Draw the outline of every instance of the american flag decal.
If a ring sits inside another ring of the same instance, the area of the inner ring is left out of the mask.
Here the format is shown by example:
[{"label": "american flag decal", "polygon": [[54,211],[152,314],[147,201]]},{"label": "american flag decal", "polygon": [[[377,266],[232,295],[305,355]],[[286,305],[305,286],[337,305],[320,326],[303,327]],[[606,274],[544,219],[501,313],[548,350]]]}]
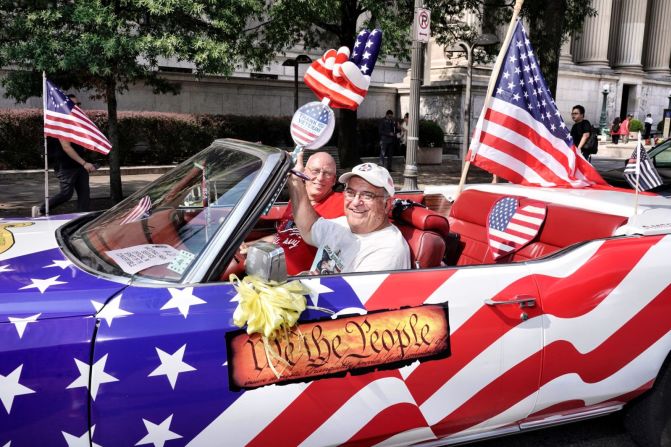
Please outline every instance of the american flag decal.
[{"label": "american flag decal", "polygon": [[494,259],[513,253],[529,243],[538,233],[544,221],[546,214],[546,205],[540,202],[532,202],[520,207],[518,200],[512,197],[504,197],[495,203],[488,217],[488,241]]},{"label": "american flag decal", "polygon": [[624,177],[632,187],[641,191],[645,191],[654,188],[663,184],[662,180],[652,161],[640,141],[628,160],[624,170]]},{"label": "american flag decal", "polygon": [[44,135],[75,143],[90,150],[106,154],[110,152],[112,145],[102,132],[98,128],[87,116],[80,107],[75,105],[61,90],[49,81],[45,79],[45,88],[46,94],[44,116]]}]

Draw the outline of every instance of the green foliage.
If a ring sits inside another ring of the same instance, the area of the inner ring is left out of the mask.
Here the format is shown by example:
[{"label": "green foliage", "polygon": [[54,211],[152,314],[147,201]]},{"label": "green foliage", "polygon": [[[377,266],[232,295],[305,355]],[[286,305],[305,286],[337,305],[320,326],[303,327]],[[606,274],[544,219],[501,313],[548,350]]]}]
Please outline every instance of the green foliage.
[{"label": "green foliage", "polygon": [[18,69],[2,81],[11,97],[21,100],[41,94],[40,75],[43,71],[64,90],[73,87],[93,89],[99,97],[107,96],[108,81],[113,80],[119,92],[126,90],[130,83],[145,82],[160,91],[173,91],[177,88],[167,84],[157,76],[158,57],[166,57],[193,62],[198,73],[229,73],[240,61],[261,67],[271,55],[263,52],[245,32],[247,20],[259,16],[264,8],[262,0],[239,0],[224,4],[202,0],[167,2],[160,0],[126,0],[122,2],[102,2],[95,0],[24,2],[0,0],[0,14],[4,28],[0,35],[0,66],[11,65]]},{"label": "green foliage", "polygon": [[643,123],[640,120],[636,119],[631,119],[629,122],[629,131],[632,132],[636,132],[643,131],[644,127]]},{"label": "green foliage", "polygon": [[419,125],[419,147],[442,147],[444,140],[444,133],[442,129],[435,121],[427,120],[420,120]]}]

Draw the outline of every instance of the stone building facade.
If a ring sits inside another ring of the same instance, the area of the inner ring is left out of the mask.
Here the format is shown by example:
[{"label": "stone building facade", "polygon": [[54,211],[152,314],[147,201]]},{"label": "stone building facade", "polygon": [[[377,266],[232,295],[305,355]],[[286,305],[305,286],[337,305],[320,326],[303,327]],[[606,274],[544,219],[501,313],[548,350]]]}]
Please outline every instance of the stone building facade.
[{"label": "stone building facade", "polygon": [[[582,32],[573,36],[562,47],[559,70],[556,101],[566,123],[571,125],[570,112],[573,105],[580,104],[586,108],[586,118],[595,126],[599,126],[603,111],[608,124],[617,116],[623,117],[629,112],[642,121],[649,112],[656,123],[662,120],[664,108],[671,108],[671,0],[592,0],[592,5],[598,12],[598,16],[586,18]],[[462,140],[462,113],[465,102],[466,63],[462,53],[453,52],[432,42],[428,43],[420,115],[438,120],[445,131],[447,146],[458,146]],[[491,65],[479,65],[473,66],[471,121],[472,129],[481,111],[491,71]],[[407,110],[409,89],[404,85],[399,85],[401,110]],[[465,20],[474,21],[474,17],[467,16]],[[502,31],[499,39],[504,40]]]}]

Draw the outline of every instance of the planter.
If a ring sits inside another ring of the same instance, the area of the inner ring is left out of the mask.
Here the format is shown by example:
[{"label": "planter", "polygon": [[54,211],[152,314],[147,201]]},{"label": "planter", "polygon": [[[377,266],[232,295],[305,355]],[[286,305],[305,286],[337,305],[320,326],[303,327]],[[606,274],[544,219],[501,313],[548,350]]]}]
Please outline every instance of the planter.
[{"label": "planter", "polygon": [[442,164],[442,147],[419,147],[417,151],[417,164]]}]

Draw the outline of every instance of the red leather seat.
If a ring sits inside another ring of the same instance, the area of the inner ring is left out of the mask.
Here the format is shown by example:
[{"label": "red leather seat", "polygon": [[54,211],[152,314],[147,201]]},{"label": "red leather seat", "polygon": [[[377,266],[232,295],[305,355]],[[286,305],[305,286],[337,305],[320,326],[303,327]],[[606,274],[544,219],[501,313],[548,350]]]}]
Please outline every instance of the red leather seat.
[{"label": "red leather seat", "polygon": [[445,217],[423,207],[412,206],[400,212],[395,222],[408,244],[411,256],[411,265],[415,268],[428,268],[441,266],[446,249],[446,239],[449,234],[449,223]]}]

